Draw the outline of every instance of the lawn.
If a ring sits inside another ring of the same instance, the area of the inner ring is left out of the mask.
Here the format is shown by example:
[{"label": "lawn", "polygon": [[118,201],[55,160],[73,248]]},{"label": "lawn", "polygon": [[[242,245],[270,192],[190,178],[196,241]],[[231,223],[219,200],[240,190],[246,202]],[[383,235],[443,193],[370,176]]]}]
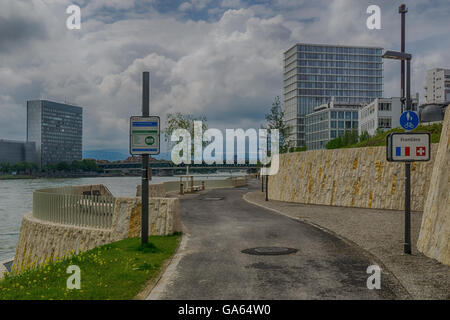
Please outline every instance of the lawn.
[{"label": "lawn", "polygon": [[[405,132],[404,128],[395,128],[376,135],[372,137],[365,141],[359,142],[355,144],[343,147],[346,148],[353,148],[375,146],[386,146],[386,135],[391,132]],[[439,143],[443,125],[442,123],[436,123],[431,125],[420,125],[410,132],[430,132],[430,143]]]},{"label": "lawn", "polygon": [[[149,245],[145,247],[140,246],[140,238],[131,238],[109,244],[84,252],[62,261],[51,263],[35,269],[29,270],[19,275],[7,276],[0,281],[0,300],[106,300],[110,299],[117,300],[126,300],[133,299],[138,293],[144,289],[147,283],[158,275],[165,261],[171,257],[177,249],[180,238],[180,234],[169,236],[149,236]],[[81,271],[81,289],[67,289],[67,279],[72,275],[65,272],[70,265],[77,265]]]}]

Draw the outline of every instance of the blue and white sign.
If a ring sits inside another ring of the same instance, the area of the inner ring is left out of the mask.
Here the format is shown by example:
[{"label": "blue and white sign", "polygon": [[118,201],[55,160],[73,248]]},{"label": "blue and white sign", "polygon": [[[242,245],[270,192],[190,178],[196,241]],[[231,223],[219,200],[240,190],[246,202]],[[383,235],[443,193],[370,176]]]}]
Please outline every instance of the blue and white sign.
[{"label": "blue and white sign", "polygon": [[141,155],[145,154],[150,155],[156,155],[160,153],[160,118],[156,116],[146,117],[141,117],[135,116],[130,118],[130,154],[135,155]]},{"label": "blue and white sign", "polygon": [[406,130],[412,130],[416,128],[418,126],[419,122],[419,118],[417,114],[413,111],[404,111],[400,117],[400,125]]}]

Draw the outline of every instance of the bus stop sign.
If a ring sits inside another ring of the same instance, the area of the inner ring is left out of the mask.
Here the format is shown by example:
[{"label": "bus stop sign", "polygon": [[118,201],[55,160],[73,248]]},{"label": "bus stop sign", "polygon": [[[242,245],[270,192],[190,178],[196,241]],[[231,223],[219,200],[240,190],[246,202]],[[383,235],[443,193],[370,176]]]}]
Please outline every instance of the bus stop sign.
[{"label": "bus stop sign", "polygon": [[130,154],[135,155],[158,155],[160,152],[160,118],[157,116],[144,117],[138,116],[134,116],[130,118]]}]

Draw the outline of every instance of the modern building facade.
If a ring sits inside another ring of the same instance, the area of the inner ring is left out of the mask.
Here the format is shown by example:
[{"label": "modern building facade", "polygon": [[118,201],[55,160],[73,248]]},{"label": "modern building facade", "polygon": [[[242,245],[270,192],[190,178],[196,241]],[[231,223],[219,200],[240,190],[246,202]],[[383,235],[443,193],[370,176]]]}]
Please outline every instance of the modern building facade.
[{"label": "modern building facade", "polygon": [[56,164],[63,161],[69,163],[74,160],[82,160],[82,109],[81,107],[44,100],[27,101],[27,142],[36,142],[36,147],[38,159],[38,167],[42,167],[48,164]]},{"label": "modern building facade", "polygon": [[426,103],[439,103],[450,102],[450,69],[436,68],[427,71],[427,75],[425,87],[425,97]]},{"label": "modern building facade", "polygon": [[344,135],[346,131],[358,131],[358,111],[361,106],[360,104],[339,104],[332,101],[314,108],[312,113],[305,116],[306,130],[306,146],[308,150],[320,149],[324,149],[327,143],[331,140]]},{"label": "modern building facade", "polygon": [[38,162],[36,150],[36,146],[34,142],[27,142],[8,140],[0,139],[0,163],[8,163],[11,165],[26,161],[27,162],[38,164]]},{"label": "modern building facade", "polygon": [[[359,119],[358,134],[360,135],[364,132],[368,132],[368,134],[372,136],[376,133],[377,129],[381,129],[384,131],[394,128],[400,127],[401,105],[401,101],[400,97],[394,97],[390,98],[378,98],[363,107],[359,111]],[[419,94],[417,93],[415,98],[412,98],[412,110],[417,111],[419,99]]]},{"label": "modern building facade", "polygon": [[367,103],[378,97],[382,97],[383,89],[383,75],[382,48],[332,45],[306,44],[296,44],[284,53],[284,109],[286,121],[291,130],[287,140],[290,146],[306,146],[306,135],[305,116],[313,112],[313,108],[329,102],[334,97],[336,104],[354,104]]}]

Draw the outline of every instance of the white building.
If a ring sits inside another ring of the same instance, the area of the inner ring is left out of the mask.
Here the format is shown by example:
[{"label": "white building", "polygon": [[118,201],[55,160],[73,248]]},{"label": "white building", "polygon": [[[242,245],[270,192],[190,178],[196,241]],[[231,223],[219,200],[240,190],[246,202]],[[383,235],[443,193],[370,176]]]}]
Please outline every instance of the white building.
[{"label": "white building", "polygon": [[427,75],[425,87],[425,95],[426,103],[441,103],[450,101],[450,69],[435,68],[435,69],[428,70]]},{"label": "white building", "polygon": [[[358,135],[361,135],[365,131],[369,133],[369,135],[373,136],[378,128],[385,130],[400,127],[401,105],[400,97],[393,97],[391,98],[378,98],[363,107],[358,111],[359,115],[358,128]],[[418,92],[415,98],[412,98],[412,110],[416,112],[419,98]]]}]

